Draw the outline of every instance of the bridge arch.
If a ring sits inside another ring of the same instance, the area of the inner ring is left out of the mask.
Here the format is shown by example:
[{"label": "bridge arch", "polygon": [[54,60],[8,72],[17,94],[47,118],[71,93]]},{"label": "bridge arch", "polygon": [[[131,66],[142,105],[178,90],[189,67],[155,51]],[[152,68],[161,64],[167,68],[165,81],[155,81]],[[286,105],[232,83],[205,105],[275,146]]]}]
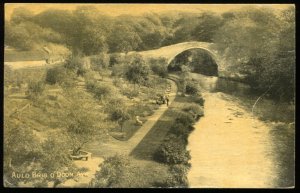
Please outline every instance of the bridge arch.
[{"label": "bridge arch", "polygon": [[178,70],[181,65],[183,64],[187,64],[191,65],[192,69],[193,72],[198,73],[209,76],[218,76],[219,71],[218,69],[217,56],[211,51],[210,50],[197,47],[190,47],[192,48],[187,48],[185,49],[181,52],[176,54],[168,59],[167,64],[168,71],[169,70],[174,71]]},{"label": "bridge arch", "polygon": [[192,46],[194,47],[185,48],[176,53],[172,54],[174,55],[169,56],[168,61],[167,60],[168,66],[175,58],[175,57],[184,52],[187,51],[195,49],[198,49],[204,51],[210,56],[212,57],[212,59],[216,61],[216,64],[218,59],[215,53],[209,49],[201,46]]},{"label": "bridge arch", "polygon": [[162,47],[154,50],[150,50],[146,51],[138,52],[140,54],[145,58],[147,59],[152,58],[164,58],[167,60],[168,66],[170,63],[176,56],[185,51],[193,49],[199,49],[203,50],[209,54],[216,63],[218,66],[218,70],[223,69],[223,62],[220,57],[217,50],[214,47],[214,43],[193,41],[191,42],[185,42],[171,45]]}]

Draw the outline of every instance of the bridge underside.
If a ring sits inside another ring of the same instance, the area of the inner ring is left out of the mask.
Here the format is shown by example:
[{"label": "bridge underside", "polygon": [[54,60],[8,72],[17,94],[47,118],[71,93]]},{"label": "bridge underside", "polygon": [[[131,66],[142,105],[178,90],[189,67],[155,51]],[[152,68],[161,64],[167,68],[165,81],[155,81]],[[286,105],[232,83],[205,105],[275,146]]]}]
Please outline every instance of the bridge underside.
[{"label": "bridge underside", "polygon": [[206,50],[205,50],[198,48],[191,48],[193,49],[186,50],[181,53],[180,53],[172,59],[168,66],[168,70],[171,71],[180,71],[183,65],[188,66],[192,73],[193,72],[198,73],[209,76],[218,76],[218,66],[216,62],[211,53],[210,53]]}]

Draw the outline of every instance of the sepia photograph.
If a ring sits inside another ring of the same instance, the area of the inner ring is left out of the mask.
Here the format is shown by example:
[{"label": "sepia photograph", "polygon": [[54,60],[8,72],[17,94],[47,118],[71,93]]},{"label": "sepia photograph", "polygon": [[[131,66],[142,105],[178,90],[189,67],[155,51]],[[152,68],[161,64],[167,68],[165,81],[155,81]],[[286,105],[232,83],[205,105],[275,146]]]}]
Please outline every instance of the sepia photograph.
[{"label": "sepia photograph", "polygon": [[3,116],[3,186],[7,188],[21,187],[50,188],[258,188],[287,189],[295,188],[295,88],[296,68],[295,37],[295,4],[181,4],[85,3],[5,3],[4,7]]}]

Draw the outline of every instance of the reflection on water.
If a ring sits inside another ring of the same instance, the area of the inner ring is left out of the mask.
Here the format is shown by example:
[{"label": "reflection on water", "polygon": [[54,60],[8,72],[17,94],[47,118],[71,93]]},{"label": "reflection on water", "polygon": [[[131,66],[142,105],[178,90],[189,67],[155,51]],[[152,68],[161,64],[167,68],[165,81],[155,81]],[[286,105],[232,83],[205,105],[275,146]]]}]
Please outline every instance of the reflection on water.
[{"label": "reflection on water", "polygon": [[255,188],[290,187],[294,185],[294,129],[288,128],[288,124],[268,124],[254,117],[242,107],[232,100],[232,96],[239,96],[242,102],[243,96],[251,94],[250,87],[244,84],[215,77],[209,77],[198,74],[192,73],[191,77],[199,82],[203,90],[203,95],[205,99],[205,103],[204,110],[205,114],[195,126],[195,130],[189,137],[189,143],[188,148],[191,152],[191,161],[192,167],[188,175],[189,182],[191,187],[234,187]]}]

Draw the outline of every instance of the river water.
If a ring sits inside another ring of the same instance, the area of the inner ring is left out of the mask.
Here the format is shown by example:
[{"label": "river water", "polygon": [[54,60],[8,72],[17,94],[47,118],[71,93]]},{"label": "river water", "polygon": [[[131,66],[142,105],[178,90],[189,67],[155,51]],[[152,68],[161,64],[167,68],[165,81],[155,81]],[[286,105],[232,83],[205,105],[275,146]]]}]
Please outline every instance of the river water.
[{"label": "river water", "polygon": [[203,90],[203,95],[205,100],[204,109],[205,116],[200,119],[195,125],[195,129],[189,137],[189,141],[188,150],[190,150],[192,166],[188,174],[189,185],[193,188],[197,187],[212,188],[262,188],[289,187],[293,185],[293,167],[287,167],[286,164],[294,164],[293,152],[294,152],[292,139],[295,133],[287,132],[274,132],[270,124],[259,120],[234,100],[236,95],[247,95],[250,91],[247,85],[236,83],[215,77],[207,77],[197,74],[190,75],[199,82]]}]

